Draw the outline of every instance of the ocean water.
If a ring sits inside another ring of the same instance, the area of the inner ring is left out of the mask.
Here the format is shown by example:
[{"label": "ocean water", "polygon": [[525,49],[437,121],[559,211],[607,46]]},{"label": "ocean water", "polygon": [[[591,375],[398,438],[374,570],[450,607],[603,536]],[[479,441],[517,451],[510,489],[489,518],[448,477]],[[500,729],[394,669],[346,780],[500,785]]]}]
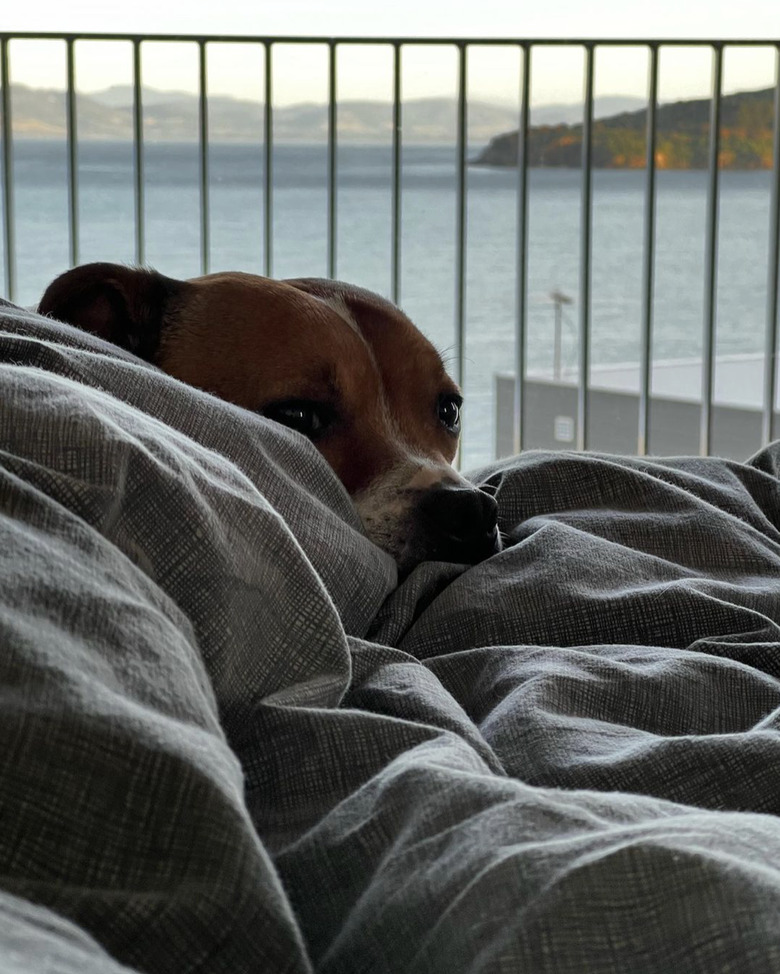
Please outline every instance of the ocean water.
[{"label": "ocean water", "polygon": [[[467,221],[464,464],[472,466],[492,459],[494,436],[494,374],[513,368],[516,308],[517,173],[472,166],[468,171]],[[402,171],[401,306],[455,365],[456,155],[449,146],[404,146]],[[644,173],[628,171],[595,171],[593,200],[592,363],[637,362],[640,348]],[[553,367],[554,290],[573,299],[563,310],[562,366],[577,364],[580,206],[580,173],[570,170],[530,171],[528,278],[528,363],[530,372],[550,375]],[[656,360],[694,358],[701,353],[704,303],[706,173],[661,171],[658,175],[655,299],[653,355]],[[716,353],[757,352],[763,349],[766,315],[770,180],[769,172],[723,172],[721,178]],[[14,150],[14,197],[17,262],[17,302],[34,304],[49,281],[68,266],[66,151],[63,142],[17,141]],[[390,296],[392,158],[390,147],[345,145],[338,149],[337,276]],[[272,274],[277,277],[326,275],[327,155],[323,145],[275,145]],[[170,276],[194,276],[200,272],[199,161],[195,144],[149,144],[145,147],[147,262]],[[263,273],[263,151],[259,145],[212,145],[210,158],[211,270],[238,269]],[[129,143],[81,143],[79,158],[80,260],[134,261],[133,149]]]}]

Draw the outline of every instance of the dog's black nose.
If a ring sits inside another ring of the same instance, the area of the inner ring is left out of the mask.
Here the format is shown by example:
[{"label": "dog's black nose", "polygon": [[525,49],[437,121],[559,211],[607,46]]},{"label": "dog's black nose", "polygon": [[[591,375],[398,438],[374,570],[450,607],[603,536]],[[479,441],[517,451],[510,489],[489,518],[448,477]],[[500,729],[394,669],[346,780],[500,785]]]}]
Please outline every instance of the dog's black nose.
[{"label": "dog's black nose", "polygon": [[426,539],[429,559],[466,563],[476,563],[498,552],[501,546],[497,525],[497,504],[493,497],[478,488],[456,485],[435,488],[426,492],[419,505],[418,509]]}]

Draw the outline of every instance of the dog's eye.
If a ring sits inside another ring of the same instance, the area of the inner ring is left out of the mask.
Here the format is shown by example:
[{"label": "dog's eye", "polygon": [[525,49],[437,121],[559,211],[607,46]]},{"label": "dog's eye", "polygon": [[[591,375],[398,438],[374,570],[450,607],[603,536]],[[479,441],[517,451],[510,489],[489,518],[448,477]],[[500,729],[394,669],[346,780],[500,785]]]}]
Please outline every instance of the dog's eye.
[{"label": "dog's eye", "polygon": [[455,394],[445,394],[439,397],[438,406],[438,418],[448,431],[454,434],[460,433],[462,398]]},{"label": "dog's eye", "polygon": [[261,411],[261,415],[298,431],[314,441],[321,436],[333,422],[335,418],[335,413],[332,407],[325,403],[303,400],[289,400],[281,402],[272,403],[264,407]]}]

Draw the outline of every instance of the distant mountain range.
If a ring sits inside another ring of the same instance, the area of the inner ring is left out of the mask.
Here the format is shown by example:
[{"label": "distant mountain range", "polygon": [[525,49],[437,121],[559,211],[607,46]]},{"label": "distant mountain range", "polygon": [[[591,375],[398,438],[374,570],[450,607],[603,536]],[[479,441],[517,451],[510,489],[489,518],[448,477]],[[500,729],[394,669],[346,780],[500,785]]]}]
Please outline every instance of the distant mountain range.
[{"label": "distant mountain range", "polygon": [[[78,138],[89,140],[131,140],[133,127],[132,109],[133,91],[131,86],[115,86],[97,93],[77,94]],[[198,98],[191,93],[143,88],[144,138],[150,141],[193,141],[198,139]],[[64,91],[37,89],[22,85],[11,86],[13,135],[24,138],[63,138],[66,131]],[[456,137],[457,102],[453,98],[410,99],[403,103],[402,118],[404,140],[413,143],[453,143]],[[210,139],[219,142],[251,142],[263,138],[263,106],[258,102],[223,96],[209,96],[208,109]],[[388,142],[392,132],[392,106],[386,102],[363,100],[345,100],[338,102],[338,138],[363,143]],[[327,138],[328,117],[326,104],[299,104],[273,108],[274,138],[281,142],[321,142]],[[468,135],[470,143],[482,143],[517,124],[517,111],[511,107],[482,100],[468,101]],[[531,118],[535,125],[571,124],[581,117],[581,104],[535,106]],[[595,115],[599,118],[636,109],[644,103],[638,98],[609,96],[595,100]]]},{"label": "distant mountain range", "polygon": [[[773,88],[724,96],[722,100],[720,162],[723,168],[758,169],[772,166]],[[595,99],[592,138],[593,165],[598,168],[642,168],[645,164],[646,103],[638,98],[610,96]],[[710,100],[698,99],[660,105],[657,114],[656,163],[660,169],[696,169],[708,166]],[[530,167],[580,167],[582,147],[582,104],[541,105],[532,109],[528,148]],[[469,145],[488,144],[471,162],[489,166],[517,166],[518,151],[517,109],[483,100],[469,100],[467,120]],[[133,87],[116,85],[101,92],[77,95],[78,137],[85,140],[129,140],[133,131]],[[149,141],[196,141],[199,134],[199,99],[191,93],[143,89],[144,138]],[[13,135],[23,138],[63,138],[66,131],[65,92],[14,85],[11,90]],[[456,138],[457,101],[449,97],[405,100],[402,107],[403,138],[408,143],[453,143]],[[208,97],[209,138],[215,142],[259,142],[263,136],[264,114],[261,103],[221,95]],[[345,99],[337,104],[338,139],[358,143],[388,143],[392,134],[392,106],[387,102]],[[284,143],[324,142],[328,133],[328,110],[325,104],[306,103],[273,108],[274,140]]]},{"label": "distant mountain range", "polygon": [[[773,114],[774,88],[724,96],[721,102],[719,162],[721,168],[745,170],[771,168],[773,161]],[[657,111],[656,164],[659,169],[704,169],[709,165],[710,99],[699,99],[660,105]],[[595,168],[644,168],[646,161],[646,136],[647,112],[646,108],[638,111],[624,112],[596,121],[592,129],[592,160]],[[576,124],[536,125],[528,130],[528,164],[532,167],[580,167],[582,150],[582,122]],[[518,129],[492,138],[488,145],[473,162],[479,165],[518,166]]]}]

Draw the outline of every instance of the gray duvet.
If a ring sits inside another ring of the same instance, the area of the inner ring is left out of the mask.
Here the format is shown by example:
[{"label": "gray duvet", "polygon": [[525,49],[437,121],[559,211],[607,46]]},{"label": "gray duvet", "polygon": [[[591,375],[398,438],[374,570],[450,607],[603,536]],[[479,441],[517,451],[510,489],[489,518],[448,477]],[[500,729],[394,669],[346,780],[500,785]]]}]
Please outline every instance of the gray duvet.
[{"label": "gray duvet", "polygon": [[502,523],[514,544],[476,568],[425,563],[399,586],[393,563],[363,537],[348,498],[314,449],[297,435],[180,384],[111,347],[11,306],[0,308],[0,972],[385,972],[779,972],[780,955],[780,445],[743,464],[701,459],[643,460],[594,455],[529,453],[474,474],[497,487]]}]

